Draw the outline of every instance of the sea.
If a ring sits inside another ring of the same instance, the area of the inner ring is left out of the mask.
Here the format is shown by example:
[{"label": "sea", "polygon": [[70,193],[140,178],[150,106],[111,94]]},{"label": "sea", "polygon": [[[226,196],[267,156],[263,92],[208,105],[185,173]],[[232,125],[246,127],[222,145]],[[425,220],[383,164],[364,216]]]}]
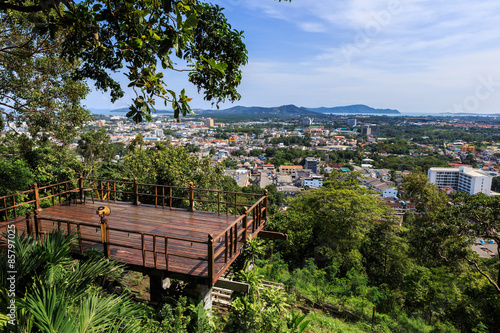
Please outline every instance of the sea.
[{"label": "sea", "polygon": [[[351,117],[360,116],[379,116],[402,117],[448,117],[452,118],[461,117],[479,117],[496,118],[500,117],[500,113],[492,114],[466,113],[436,113],[414,112],[402,112],[398,114],[390,113],[385,114],[383,113],[372,113],[374,114],[366,113],[324,113],[327,114],[334,115],[353,116]],[[108,109],[90,109],[94,115],[100,115],[111,116],[116,115],[121,116],[125,116],[128,111],[127,109],[112,110]],[[161,116],[173,116],[174,110],[158,110],[156,115]],[[196,114],[198,110],[193,110]]]}]

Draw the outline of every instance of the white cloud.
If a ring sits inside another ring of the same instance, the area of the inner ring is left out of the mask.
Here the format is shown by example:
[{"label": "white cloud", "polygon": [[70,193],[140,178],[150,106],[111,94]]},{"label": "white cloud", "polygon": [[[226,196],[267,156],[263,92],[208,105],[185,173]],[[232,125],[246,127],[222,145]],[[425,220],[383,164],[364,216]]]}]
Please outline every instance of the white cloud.
[{"label": "white cloud", "polygon": [[[474,93],[480,78],[491,76],[500,82],[500,69],[497,64],[500,57],[500,2],[489,0],[476,1],[468,0],[386,0],[382,1],[368,0],[335,1],[329,0],[294,0],[290,3],[271,0],[219,0],[218,3],[233,13],[255,17],[255,25],[265,25],[261,30],[272,31],[277,25],[291,27],[278,33],[275,40],[271,40],[270,34],[245,40],[250,53],[250,63],[245,67],[241,90],[242,100],[236,104],[273,106],[292,103],[304,106],[329,106],[362,103],[375,107],[388,107],[410,112],[430,111],[434,112],[447,111]],[[499,112],[500,88],[487,99],[480,102],[477,112]],[[195,98],[193,107],[209,107],[209,103],[202,102],[200,98]],[[195,88],[188,88],[189,96],[196,96]],[[293,50],[283,50],[283,45],[294,45]],[[182,82],[173,86],[189,86]],[[259,57],[251,57],[258,51]],[[356,51],[349,56],[349,51]]]}]

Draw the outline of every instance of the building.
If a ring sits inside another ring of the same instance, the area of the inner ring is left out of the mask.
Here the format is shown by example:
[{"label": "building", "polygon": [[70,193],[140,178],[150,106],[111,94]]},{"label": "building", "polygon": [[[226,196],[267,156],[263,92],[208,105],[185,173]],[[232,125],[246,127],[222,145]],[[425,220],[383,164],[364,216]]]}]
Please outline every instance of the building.
[{"label": "building", "polygon": [[361,134],[364,135],[379,135],[380,131],[380,129],[379,125],[373,124],[366,124],[361,127]]},{"label": "building", "polygon": [[319,188],[323,186],[323,178],[321,177],[311,177],[309,178],[303,178],[302,181],[302,187],[306,188],[307,187],[314,187]]},{"label": "building", "polygon": [[308,126],[312,125],[313,121],[310,117],[304,117],[301,122],[302,124],[303,125]]},{"label": "building", "polygon": [[444,187],[450,187],[453,189],[466,192],[472,195],[479,193],[483,193],[487,195],[490,195],[492,180],[492,176],[486,172],[480,170],[462,166],[458,168],[445,168],[433,167],[428,170],[428,177],[431,183],[436,184],[440,189]]},{"label": "building", "polygon": [[303,167],[299,165],[298,166],[294,165],[283,165],[279,167],[279,172],[282,173],[290,175],[291,174],[299,169],[303,169]]},{"label": "building", "polygon": [[310,157],[306,157],[305,162],[305,169],[309,169],[312,170],[313,173],[317,173],[318,169],[318,162],[321,160],[318,158]]},{"label": "building", "polygon": [[393,188],[389,186],[384,190],[382,191],[381,196],[384,197],[397,197],[398,195],[398,190],[395,188]]},{"label": "building", "polygon": [[214,125],[214,120],[211,118],[206,118],[204,122],[204,125],[208,127],[213,127]]},{"label": "building", "polygon": [[464,145],[463,145],[461,149],[462,152],[475,152],[475,148],[474,146],[466,145],[468,144]]},{"label": "building", "polygon": [[250,171],[245,169],[241,169],[233,170],[228,169],[224,171],[225,175],[230,176],[236,182],[238,186],[242,187],[246,187],[249,186],[250,176]]},{"label": "building", "polygon": [[355,119],[348,119],[347,124],[349,126],[356,126],[357,122],[357,120]]},{"label": "building", "polygon": [[161,138],[165,136],[163,130],[161,129],[156,129],[154,132],[155,136],[159,138]]}]

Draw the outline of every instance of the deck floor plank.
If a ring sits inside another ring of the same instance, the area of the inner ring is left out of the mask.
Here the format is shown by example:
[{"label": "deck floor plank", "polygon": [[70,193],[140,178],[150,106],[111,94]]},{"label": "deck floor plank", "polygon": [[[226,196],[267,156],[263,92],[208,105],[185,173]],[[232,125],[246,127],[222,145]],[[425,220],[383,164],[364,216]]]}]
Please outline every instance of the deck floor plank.
[{"label": "deck floor plank", "polygon": [[[109,202],[97,200],[93,203],[88,199],[85,204],[59,205],[43,209],[40,213],[39,226],[42,232],[48,232],[59,228],[67,232],[69,221],[72,232],[77,230],[75,223],[83,223],[91,225],[80,225],[82,251],[86,252],[92,248],[103,249],[101,241],[100,218],[96,213],[97,207],[106,205],[110,207],[112,213],[106,217],[109,229],[110,254],[113,259],[135,266],[143,266],[142,241],[140,233],[155,234],[157,254],[156,269],[161,270],[166,270],[165,254],[159,253],[165,251],[165,237],[168,238],[168,271],[185,275],[208,279],[208,244],[209,234],[215,237],[223,233],[238,217],[234,215],[230,215],[199,211],[190,212],[185,209],[164,207],[151,205],[134,205],[118,202]],[[155,269],[153,236],[144,234],[145,260],[145,267]],[[225,253],[221,252],[214,259],[214,268],[216,275],[226,266]],[[225,236],[213,244],[215,254],[225,247]],[[236,251],[232,250],[232,257],[228,256],[228,261],[232,260],[243,246],[241,235],[238,239]],[[26,229],[25,217],[17,219],[16,228],[20,232]],[[250,216],[248,220],[247,234],[252,236],[252,224],[255,220]],[[74,252],[80,252],[80,243],[75,243]],[[242,232],[242,222],[238,222],[238,233]],[[181,238],[186,240],[178,240],[174,238]]]}]

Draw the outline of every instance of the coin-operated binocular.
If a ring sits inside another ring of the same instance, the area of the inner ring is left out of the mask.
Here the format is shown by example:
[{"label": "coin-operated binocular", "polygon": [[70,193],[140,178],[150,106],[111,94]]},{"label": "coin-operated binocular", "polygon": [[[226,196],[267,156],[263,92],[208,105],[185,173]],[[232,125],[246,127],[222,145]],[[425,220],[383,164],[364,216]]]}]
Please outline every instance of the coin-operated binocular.
[{"label": "coin-operated binocular", "polygon": [[109,216],[110,214],[110,208],[107,206],[99,206],[97,209],[96,214],[100,216],[102,221],[103,217],[104,219],[104,216]]},{"label": "coin-operated binocular", "polygon": [[107,234],[108,236],[107,227],[107,221],[104,216],[109,216],[111,212],[109,207],[107,206],[99,206],[97,209],[96,214],[100,216],[101,221],[101,234],[103,243],[106,244],[107,242]]}]

